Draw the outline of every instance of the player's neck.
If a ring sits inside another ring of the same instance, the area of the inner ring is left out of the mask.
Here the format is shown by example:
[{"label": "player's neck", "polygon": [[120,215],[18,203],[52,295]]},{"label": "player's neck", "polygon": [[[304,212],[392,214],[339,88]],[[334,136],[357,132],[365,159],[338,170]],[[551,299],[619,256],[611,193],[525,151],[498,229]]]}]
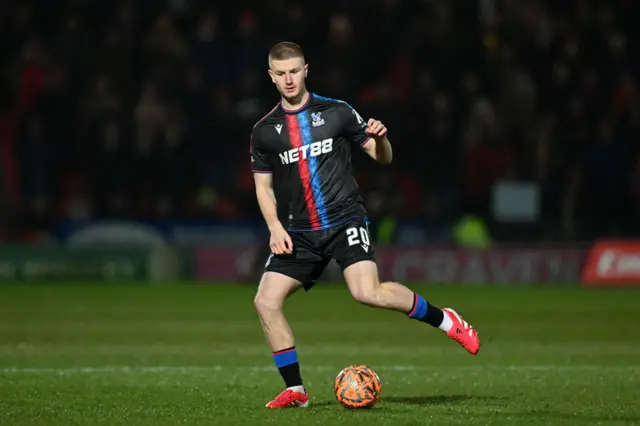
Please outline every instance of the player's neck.
[{"label": "player's neck", "polygon": [[296,110],[301,108],[309,100],[310,94],[305,88],[304,92],[299,95],[295,100],[289,101],[283,97],[281,100],[282,107],[286,110]]}]

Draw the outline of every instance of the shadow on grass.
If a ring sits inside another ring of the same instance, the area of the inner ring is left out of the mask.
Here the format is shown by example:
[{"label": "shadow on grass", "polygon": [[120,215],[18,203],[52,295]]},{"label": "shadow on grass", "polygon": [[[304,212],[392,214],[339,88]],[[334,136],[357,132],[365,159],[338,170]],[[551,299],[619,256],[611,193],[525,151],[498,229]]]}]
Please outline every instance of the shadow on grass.
[{"label": "shadow on grass", "polygon": [[[433,395],[431,396],[411,396],[383,397],[380,402],[376,407],[377,408],[381,407],[385,404],[404,405],[422,405],[426,406],[441,405],[451,405],[467,401],[473,401],[484,404],[496,404],[509,398],[503,397],[489,397],[465,395]],[[315,408],[319,408],[328,406],[337,405],[337,401],[320,401],[311,404],[311,406]]]}]

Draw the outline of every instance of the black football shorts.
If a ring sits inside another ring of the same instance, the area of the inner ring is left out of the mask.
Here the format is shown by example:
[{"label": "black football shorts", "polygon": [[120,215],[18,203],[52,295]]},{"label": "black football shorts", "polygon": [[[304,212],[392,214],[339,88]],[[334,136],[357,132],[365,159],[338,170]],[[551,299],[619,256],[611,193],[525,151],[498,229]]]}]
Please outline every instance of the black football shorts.
[{"label": "black football shorts", "polygon": [[289,231],[293,244],[293,253],[284,255],[270,255],[265,266],[265,271],[277,272],[295,279],[301,282],[306,290],[310,289],[321,275],[331,259],[335,259],[342,270],[355,263],[367,260],[374,261],[374,248],[370,239],[368,228],[369,221],[366,217],[354,216],[328,229],[304,231]]}]

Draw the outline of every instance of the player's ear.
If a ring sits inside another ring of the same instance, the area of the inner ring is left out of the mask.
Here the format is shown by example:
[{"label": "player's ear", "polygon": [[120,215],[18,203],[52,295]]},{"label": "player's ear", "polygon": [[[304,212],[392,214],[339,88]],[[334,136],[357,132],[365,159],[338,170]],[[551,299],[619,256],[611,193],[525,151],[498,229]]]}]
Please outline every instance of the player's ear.
[{"label": "player's ear", "polygon": [[309,65],[307,64],[305,64],[304,67],[304,77],[306,78],[308,74]]},{"label": "player's ear", "polygon": [[272,82],[275,84],[275,78],[273,73],[269,68],[268,73],[270,77]]}]

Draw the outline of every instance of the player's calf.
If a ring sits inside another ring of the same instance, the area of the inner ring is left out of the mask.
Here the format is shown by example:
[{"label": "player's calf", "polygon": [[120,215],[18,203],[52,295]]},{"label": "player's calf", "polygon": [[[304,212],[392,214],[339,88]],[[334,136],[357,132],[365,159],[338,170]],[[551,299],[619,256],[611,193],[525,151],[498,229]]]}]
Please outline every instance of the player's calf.
[{"label": "player's calf", "polygon": [[283,312],[284,301],[301,286],[298,282],[281,274],[270,272],[266,272],[262,278],[256,295],[254,301],[255,307],[261,322],[263,330],[270,346],[275,351],[294,346],[294,340],[293,335]]}]

